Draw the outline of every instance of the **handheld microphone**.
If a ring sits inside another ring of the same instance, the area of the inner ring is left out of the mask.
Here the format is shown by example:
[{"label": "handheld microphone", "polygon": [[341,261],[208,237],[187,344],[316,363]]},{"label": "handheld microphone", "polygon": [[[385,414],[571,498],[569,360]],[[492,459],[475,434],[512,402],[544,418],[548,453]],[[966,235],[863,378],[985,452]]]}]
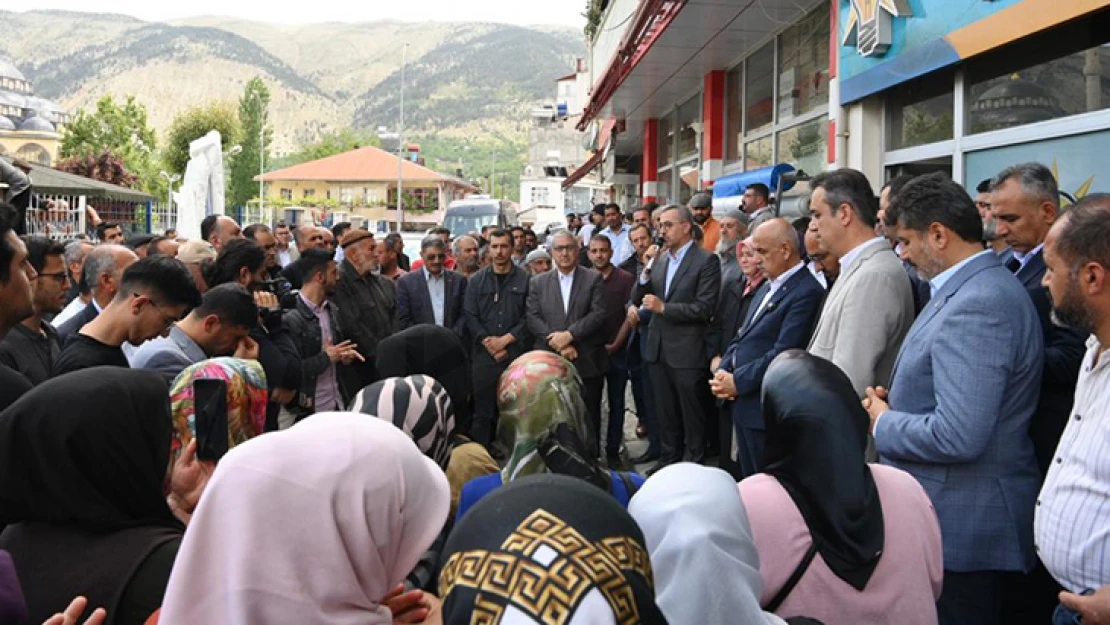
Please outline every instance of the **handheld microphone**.
[{"label": "handheld microphone", "polygon": [[662,236],[658,236],[653,239],[652,243],[659,248],[657,254],[646,263],[643,271],[645,275],[650,272],[655,260],[663,251],[666,242]]}]

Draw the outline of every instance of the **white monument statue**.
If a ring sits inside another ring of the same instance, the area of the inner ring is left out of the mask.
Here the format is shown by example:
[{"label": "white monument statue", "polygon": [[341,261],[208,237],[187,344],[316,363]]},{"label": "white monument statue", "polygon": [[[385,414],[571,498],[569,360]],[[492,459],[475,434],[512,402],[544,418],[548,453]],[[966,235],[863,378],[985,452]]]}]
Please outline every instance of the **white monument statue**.
[{"label": "white monument statue", "polygon": [[225,207],[225,184],[221,136],[218,131],[212,130],[204,136],[190,143],[190,157],[181,187],[173,195],[178,208],[177,228],[179,236],[190,238],[200,238],[200,223],[208,215],[223,215]]}]

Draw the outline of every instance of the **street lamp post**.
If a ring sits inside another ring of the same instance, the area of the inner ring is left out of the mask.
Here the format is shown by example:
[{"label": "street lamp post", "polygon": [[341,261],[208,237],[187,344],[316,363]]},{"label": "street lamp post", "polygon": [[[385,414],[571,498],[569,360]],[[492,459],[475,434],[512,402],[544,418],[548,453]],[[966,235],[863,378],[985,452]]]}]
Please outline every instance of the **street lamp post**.
[{"label": "street lamp post", "polygon": [[167,199],[167,209],[172,211],[173,204],[172,195],[173,184],[181,179],[181,175],[175,173],[171,174],[163,170],[162,170],[159,175],[168,181]]},{"label": "street lamp post", "polygon": [[397,232],[401,232],[403,227],[404,220],[402,195],[403,191],[404,127],[404,101],[405,69],[407,58],[407,53],[408,43],[403,43],[402,54],[400,96],[400,122],[398,132],[398,163],[397,196],[396,204],[397,214]]}]

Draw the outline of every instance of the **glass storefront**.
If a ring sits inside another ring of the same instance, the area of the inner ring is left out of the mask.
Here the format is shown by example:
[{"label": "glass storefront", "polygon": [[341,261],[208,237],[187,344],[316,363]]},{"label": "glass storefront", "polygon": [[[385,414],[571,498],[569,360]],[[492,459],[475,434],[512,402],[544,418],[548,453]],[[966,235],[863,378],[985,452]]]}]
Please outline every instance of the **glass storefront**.
[{"label": "glass storefront", "polygon": [[953,121],[954,99],[953,87],[954,71],[945,71],[901,85],[887,99],[887,144],[890,149],[908,148],[953,138]]},{"label": "glass storefront", "polygon": [[807,113],[828,104],[829,75],[829,51],[830,23],[828,5],[824,9],[812,12],[782,33],[779,39],[778,110],[779,122]]},{"label": "glass storefront", "polygon": [[827,159],[827,121],[820,119],[786,129],[777,135],[778,145],[778,158],[783,162],[791,163],[798,169],[803,170],[808,173],[816,173],[824,170]]},{"label": "glass storefront", "polygon": [[745,131],[749,134],[768,128],[772,125],[774,116],[774,42],[769,42],[746,60],[744,64],[746,77],[745,118]]}]

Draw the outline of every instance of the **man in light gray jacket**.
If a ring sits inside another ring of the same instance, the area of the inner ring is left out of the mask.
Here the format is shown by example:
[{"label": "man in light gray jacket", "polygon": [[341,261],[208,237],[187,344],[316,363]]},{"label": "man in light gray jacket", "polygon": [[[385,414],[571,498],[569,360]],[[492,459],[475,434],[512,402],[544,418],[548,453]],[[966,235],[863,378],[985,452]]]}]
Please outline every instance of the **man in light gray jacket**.
[{"label": "man in light gray jacket", "polygon": [[913,297],[908,277],[886,239],[874,235],[878,206],[869,182],[862,173],[848,168],[817,175],[811,183],[813,190],[810,206],[820,248],[840,259],[841,273],[828,294],[808,351],[833,362],[846,372],[857,394],[863,398],[866,388],[888,385],[896,356],[914,319]]}]

